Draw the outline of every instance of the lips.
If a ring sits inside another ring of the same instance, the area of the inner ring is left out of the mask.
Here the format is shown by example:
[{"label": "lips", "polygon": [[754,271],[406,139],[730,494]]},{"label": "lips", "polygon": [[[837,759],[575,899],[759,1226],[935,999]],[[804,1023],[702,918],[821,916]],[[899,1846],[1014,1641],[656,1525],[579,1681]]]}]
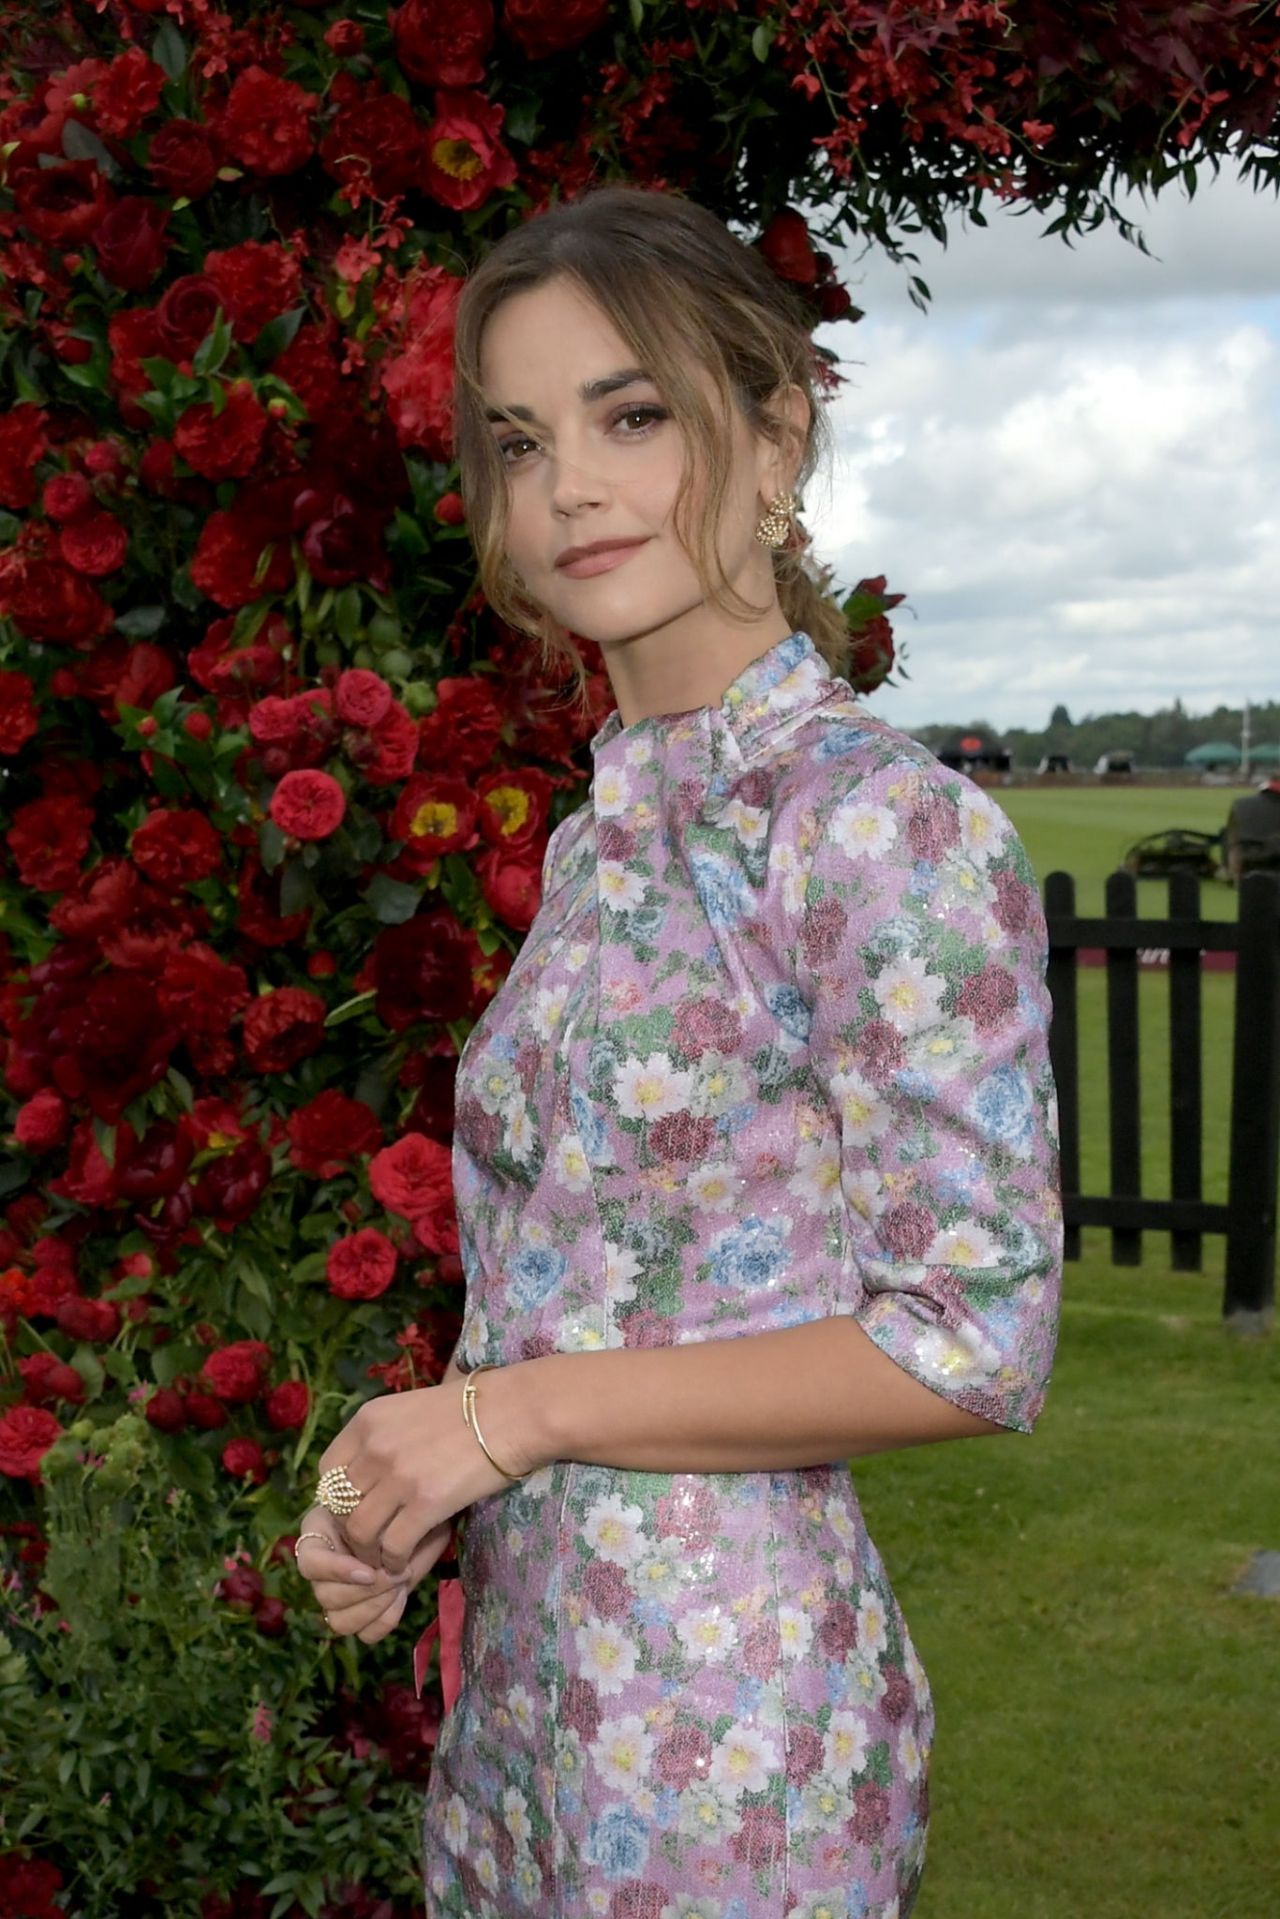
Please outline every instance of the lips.
[{"label": "lips", "polygon": [[559,571],[572,577],[587,577],[593,574],[609,570],[622,563],[647,542],[642,539],[625,542],[611,543],[580,553],[574,558],[556,564]]}]

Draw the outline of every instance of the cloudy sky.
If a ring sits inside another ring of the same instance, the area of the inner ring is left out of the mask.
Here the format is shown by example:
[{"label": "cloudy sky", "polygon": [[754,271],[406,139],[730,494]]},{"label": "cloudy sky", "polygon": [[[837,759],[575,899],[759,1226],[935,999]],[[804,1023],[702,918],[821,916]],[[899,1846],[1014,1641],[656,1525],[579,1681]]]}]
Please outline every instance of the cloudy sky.
[{"label": "cloudy sky", "polygon": [[[1156,199],[1116,196],[1155,258],[1122,239],[1110,222],[1080,237],[1042,236],[1052,214],[1013,214],[989,201],[987,229],[954,223],[946,250],[925,235],[912,240],[919,266],[894,266],[877,253],[844,253],[842,276],[866,318],[820,329],[817,339],[840,355],[847,383],[831,406],[837,446],[833,475],[807,489],[805,521],[840,587],[877,573],[908,598],[891,616],[908,649],[909,682],[875,695],[876,710],[902,727],[986,717],[996,726],[1045,724],[1056,701],[1077,717],[1121,707],[1149,711],[1179,695],[1189,712],[1280,697],[1280,207],[1273,193],[1253,191],[1225,166],[1216,182],[1207,172],[1191,202],[1178,186]],[[927,315],[909,301],[908,272],[919,271],[933,293]]]}]

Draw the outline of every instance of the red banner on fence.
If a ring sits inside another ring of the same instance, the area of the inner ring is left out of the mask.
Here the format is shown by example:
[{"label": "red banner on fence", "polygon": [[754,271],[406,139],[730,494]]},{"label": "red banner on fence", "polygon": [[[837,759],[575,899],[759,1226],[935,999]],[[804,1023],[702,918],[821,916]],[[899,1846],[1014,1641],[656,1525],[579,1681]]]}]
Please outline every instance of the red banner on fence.
[{"label": "red banner on fence", "polygon": [[[1206,971],[1215,970],[1235,971],[1237,955],[1234,950],[1200,950],[1199,957],[1201,967]],[[1136,949],[1139,969],[1168,969],[1170,949],[1161,947]],[[1107,949],[1083,947],[1077,950],[1078,964],[1085,966],[1105,966],[1107,958]]]}]

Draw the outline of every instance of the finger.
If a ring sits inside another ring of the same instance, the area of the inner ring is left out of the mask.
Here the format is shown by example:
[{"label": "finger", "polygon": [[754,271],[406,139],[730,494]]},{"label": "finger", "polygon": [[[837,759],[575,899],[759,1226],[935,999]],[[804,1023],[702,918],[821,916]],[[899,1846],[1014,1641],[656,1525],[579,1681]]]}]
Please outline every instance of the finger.
[{"label": "finger", "polygon": [[[340,1522],[343,1539],[348,1549],[367,1563],[376,1567],[385,1563],[381,1551],[385,1531],[402,1509],[402,1494],[394,1481],[386,1477],[374,1484],[372,1467],[368,1469],[370,1489],[350,1514],[342,1516]],[[423,1529],[420,1525],[414,1535],[415,1544]]]},{"label": "finger", "polygon": [[317,1541],[305,1541],[295,1554],[296,1562],[303,1577],[314,1583],[318,1579],[335,1580],[362,1585],[375,1583],[368,1575],[377,1573],[366,1562],[341,1548],[326,1548]]},{"label": "finger", "polygon": [[440,1521],[425,1531],[421,1506],[405,1504],[382,1532],[380,1543],[382,1565],[392,1574],[401,1575],[408,1569],[424,1541],[440,1538],[440,1546],[428,1564],[432,1564],[447,1540],[450,1529],[450,1520]]},{"label": "finger", "polygon": [[401,1619],[408,1596],[406,1587],[390,1588],[387,1593],[353,1607],[340,1609],[330,1608],[326,1615],[330,1630],[343,1636],[358,1636],[365,1638],[371,1628],[379,1627],[378,1637],[392,1628]]},{"label": "finger", "polygon": [[447,1520],[427,1533],[419,1543],[409,1560],[404,1577],[410,1587],[417,1585],[435,1565],[448,1545],[452,1530],[451,1522]]}]

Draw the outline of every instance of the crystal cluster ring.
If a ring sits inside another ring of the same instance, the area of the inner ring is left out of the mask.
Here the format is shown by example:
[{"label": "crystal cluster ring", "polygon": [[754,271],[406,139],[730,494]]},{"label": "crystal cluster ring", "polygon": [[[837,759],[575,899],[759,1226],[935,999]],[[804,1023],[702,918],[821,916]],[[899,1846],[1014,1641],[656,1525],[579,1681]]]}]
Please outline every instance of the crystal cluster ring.
[{"label": "crystal cluster ring", "polygon": [[317,1503],[337,1516],[345,1516],[355,1509],[364,1494],[350,1481],[343,1467],[335,1467],[325,1472],[319,1479],[316,1496]]}]

